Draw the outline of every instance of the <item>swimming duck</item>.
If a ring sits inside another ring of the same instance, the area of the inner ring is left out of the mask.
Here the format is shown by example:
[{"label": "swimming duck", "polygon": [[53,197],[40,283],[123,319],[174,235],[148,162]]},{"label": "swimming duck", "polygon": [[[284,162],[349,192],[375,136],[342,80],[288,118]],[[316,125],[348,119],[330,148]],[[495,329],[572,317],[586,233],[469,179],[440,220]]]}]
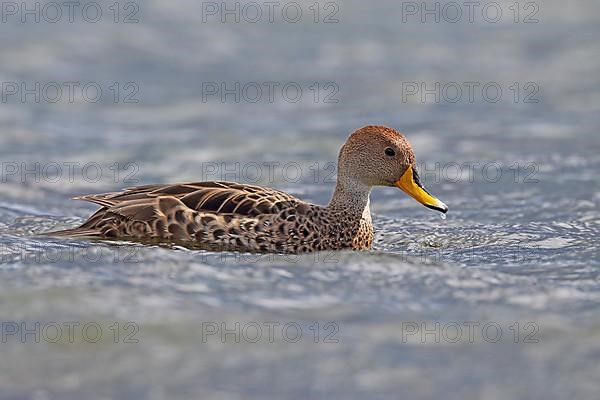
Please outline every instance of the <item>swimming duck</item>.
[{"label": "swimming duck", "polygon": [[94,202],[102,207],[78,228],[49,233],[51,235],[108,238],[129,238],[190,243],[204,248],[258,252],[298,253],[322,250],[355,249],[371,249],[374,233],[369,206],[371,189],[375,186],[396,186],[427,207],[446,214],[448,207],[428,192],[421,183],[415,165],[415,156],[407,139],[396,130],[383,126],[365,126],[351,134],[339,152],[337,184],[328,206],[310,204],[282,191],[240,183],[215,181],[209,182],[150,185],[129,188],[119,192],[86,195],[74,198]]}]

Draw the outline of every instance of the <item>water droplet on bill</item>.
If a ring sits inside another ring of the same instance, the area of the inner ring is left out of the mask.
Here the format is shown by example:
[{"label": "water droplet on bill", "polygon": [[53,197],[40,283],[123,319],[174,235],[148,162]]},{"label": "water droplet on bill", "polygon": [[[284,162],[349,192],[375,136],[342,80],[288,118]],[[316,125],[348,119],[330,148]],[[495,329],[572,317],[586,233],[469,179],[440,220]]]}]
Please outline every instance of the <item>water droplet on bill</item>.
[{"label": "water droplet on bill", "polygon": [[446,218],[446,214],[444,213],[440,213],[440,216],[442,220],[445,220]]}]

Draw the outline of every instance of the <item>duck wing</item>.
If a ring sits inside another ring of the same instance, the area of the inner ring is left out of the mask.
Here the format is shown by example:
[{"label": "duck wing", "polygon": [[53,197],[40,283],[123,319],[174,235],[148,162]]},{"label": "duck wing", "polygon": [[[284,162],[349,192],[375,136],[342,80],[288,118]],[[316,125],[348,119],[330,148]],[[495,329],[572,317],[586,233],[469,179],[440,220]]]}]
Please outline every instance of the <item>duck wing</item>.
[{"label": "duck wing", "polygon": [[289,194],[278,190],[251,185],[232,182],[202,182],[158,185],[148,185],[129,188],[119,192],[87,195],[74,198],[92,202],[108,208],[128,209],[127,214],[132,217],[138,215],[147,218],[147,212],[132,212],[134,211],[156,203],[156,199],[165,197],[178,200],[189,209],[204,213],[229,214],[252,217],[268,214],[276,214],[283,209],[296,206],[300,200]]},{"label": "duck wing", "polygon": [[98,236],[119,237],[123,236],[188,238],[200,228],[197,223],[197,215],[201,216],[243,220],[280,213],[283,209],[293,209],[303,202],[289,194],[273,189],[232,182],[213,182],[148,185],[128,188],[123,191],[80,196],[74,198],[95,203],[101,206],[86,222],[79,227],[63,231],[47,233],[48,235],[65,236]]}]

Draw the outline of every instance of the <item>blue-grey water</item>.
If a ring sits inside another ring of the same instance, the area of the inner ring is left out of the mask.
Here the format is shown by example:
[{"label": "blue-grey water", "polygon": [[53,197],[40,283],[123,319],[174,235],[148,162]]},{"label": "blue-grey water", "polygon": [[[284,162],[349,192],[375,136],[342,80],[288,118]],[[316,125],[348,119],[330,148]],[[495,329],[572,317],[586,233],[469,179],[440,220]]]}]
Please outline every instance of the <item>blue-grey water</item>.
[{"label": "blue-grey water", "polygon": [[[421,3],[345,1],[320,3],[317,23],[312,2],[299,2],[303,18],[293,24],[294,10],[282,18],[283,1],[274,11],[272,23],[264,3],[260,19],[245,1],[239,4],[241,20],[222,14],[221,3],[149,0],[137,3],[118,3],[118,17],[108,1],[97,2],[104,14],[97,22],[82,17],[83,0],[70,21],[67,7],[60,18],[42,1],[39,22],[19,8],[3,10],[0,26],[0,80],[3,84],[0,111],[0,160],[2,164],[0,199],[0,398],[13,399],[263,399],[267,398],[424,399],[593,399],[600,392],[599,172],[600,162],[600,10],[594,1],[539,1],[525,4],[499,0],[503,15],[496,23],[478,7],[470,23],[467,8],[458,22],[447,6],[438,23],[407,8]],[[43,237],[34,234],[80,224],[96,207],[68,199],[79,194],[110,191],[139,184],[224,179],[272,186],[324,205],[331,195],[338,149],[351,131],[366,124],[386,124],[405,133],[414,147],[426,187],[451,207],[445,220],[393,188],[375,189],[370,202],[377,234],[373,251],[324,253],[296,256],[217,253],[174,247]],[[465,83],[475,85],[472,102]],[[272,102],[265,85],[274,85]]]}]

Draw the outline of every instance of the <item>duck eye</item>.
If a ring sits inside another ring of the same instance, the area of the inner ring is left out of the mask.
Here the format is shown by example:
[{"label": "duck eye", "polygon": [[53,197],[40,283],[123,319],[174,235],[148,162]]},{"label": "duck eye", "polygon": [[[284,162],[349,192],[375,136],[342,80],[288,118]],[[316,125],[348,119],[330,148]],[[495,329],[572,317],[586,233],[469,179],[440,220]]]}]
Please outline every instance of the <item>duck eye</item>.
[{"label": "duck eye", "polygon": [[386,155],[392,157],[396,155],[394,154],[396,154],[394,149],[390,147],[389,147],[385,149],[385,153]]}]

